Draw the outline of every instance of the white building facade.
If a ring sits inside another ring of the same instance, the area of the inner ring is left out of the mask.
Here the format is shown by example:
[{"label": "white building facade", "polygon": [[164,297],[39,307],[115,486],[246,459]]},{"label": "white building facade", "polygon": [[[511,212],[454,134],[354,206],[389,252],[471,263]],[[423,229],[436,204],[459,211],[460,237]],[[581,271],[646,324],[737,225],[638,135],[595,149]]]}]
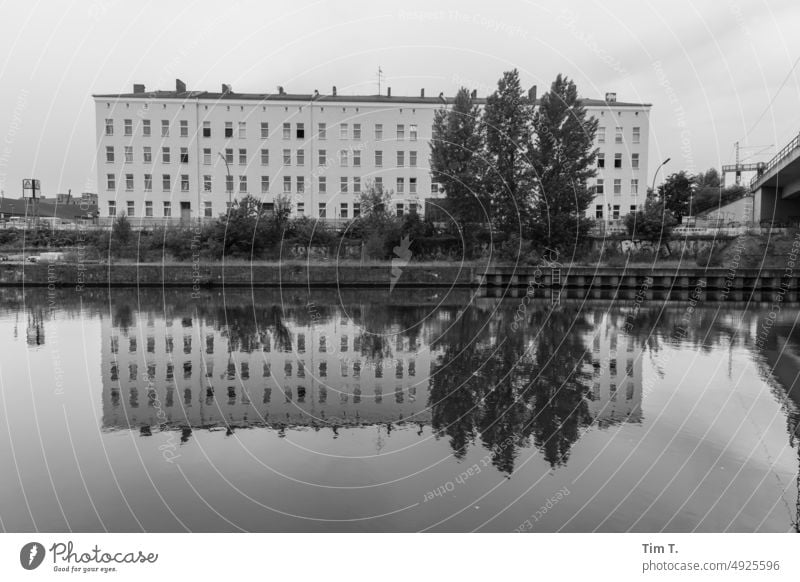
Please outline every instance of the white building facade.
[{"label": "white building facade", "polygon": [[[288,198],[294,215],[346,220],[359,216],[359,195],[371,182],[393,192],[392,211],[398,214],[423,210],[425,198],[443,196],[438,185],[432,182],[428,162],[434,112],[453,100],[442,97],[426,97],[423,90],[419,97],[337,95],[335,86],[330,94],[273,94],[235,93],[225,84],[220,92],[190,91],[177,79],[175,91],[146,92],[143,85],[135,85],[132,94],[94,95],[96,110],[97,162],[100,216],[110,218],[123,213],[141,223],[216,217],[225,211],[229,202],[251,194],[269,205]],[[601,153],[599,173],[592,185],[597,188],[597,198],[589,213],[592,218],[616,219],[643,202],[646,192],[649,105],[619,103],[606,100],[584,100],[588,112],[599,119],[598,144]]]}]

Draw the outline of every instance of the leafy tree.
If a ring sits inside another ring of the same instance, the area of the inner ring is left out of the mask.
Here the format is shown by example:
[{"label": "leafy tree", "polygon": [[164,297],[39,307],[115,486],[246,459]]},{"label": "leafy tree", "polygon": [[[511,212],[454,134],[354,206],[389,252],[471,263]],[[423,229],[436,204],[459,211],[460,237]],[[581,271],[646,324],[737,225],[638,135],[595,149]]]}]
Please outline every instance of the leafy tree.
[{"label": "leafy tree", "polygon": [[522,90],[518,71],[515,69],[504,73],[495,92],[487,98],[483,116],[486,138],[486,159],[489,165],[485,182],[487,192],[491,198],[492,221],[497,228],[506,232],[519,231],[528,224],[531,211],[531,162],[528,155],[531,149],[534,109],[534,104]]},{"label": "leafy tree", "polygon": [[593,145],[598,123],[596,119],[587,117],[586,111],[579,98],[577,88],[573,81],[559,74],[551,86],[551,90],[543,95],[534,119],[536,138],[531,156],[536,176],[536,195],[534,205],[533,239],[546,242],[551,248],[563,248],[580,243],[587,235],[592,222],[584,216],[594,197],[587,185],[587,180],[595,175],[594,162],[597,152]]},{"label": "leafy tree", "polygon": [[690,205],[696,181],[695,177],[688,174],[684,171],[671,174],[658,188],[658,194],[660,198],[664,203],[666,209],[670,211],[680,224],[683,216],[688,216],[690,213]]},{"label": "leafy tree", "polygon": [[224,255],[231,255],[259,257],[268,246],[275,243],[283,233],[275,230],[274,214],[269,212],[265,204],[255,197],[249,195],[235,202],[230,211],[220,216],[215,223],[210,237],[216,244]]},{"label": "leafy tree", "polygon": [[482,179],[485,173],[486,165],[484,158],[484,138],[478,105],[474,101],[468,89],[461,87],[456,95],[452,108],[443,108],[435,112],[434,116],[430,160],[430,164],[433,180],[444,186],[448,208],[460,226],[470,223],[484,222],[488,211],[485,193],[482,187]]},{"label": "leafy tree", "polygon": [[668,240],[677,221],[671,211],[665,207],[665,203],[656,196],[648,196],[643,209],[625,216],[625,225],[631,238],[647,240],[655,242]]},{"label": "leafy tree", "polygon": [[122,246],[128,245],[132,237],[132,228],[129,220],[125,212],[121,212],[115,219],[112,225],[112,241]]},{"label": "leafy tree", "polygon": [[701,172],[696,176],[696,183],[699,188],[706,187],[719,188],[721,185],[721,180],[718,171],[713,167],[708,169],[705,173]]},{"label": "leafy tree", "polygon": [[703,186],[697,189],[692,202],[692,211],[693,215],[710,210],[719,208],[746,195],[749,191],[745,188],[738,185],[733,185],[726,188],[707,186]]}]

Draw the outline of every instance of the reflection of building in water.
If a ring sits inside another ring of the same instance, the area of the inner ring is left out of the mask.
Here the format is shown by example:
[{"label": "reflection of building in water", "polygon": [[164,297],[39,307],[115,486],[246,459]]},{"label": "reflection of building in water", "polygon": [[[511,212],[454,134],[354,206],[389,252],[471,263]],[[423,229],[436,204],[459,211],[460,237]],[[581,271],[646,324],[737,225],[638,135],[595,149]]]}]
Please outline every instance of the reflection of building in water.
[{"label": "reflection of building in water", "polygon": [[642,422],[642,350],[637,339],[632,335],[625,333],[623,327],[625,323],[624,314],[609,314],[598,310],[590,315],[594,318],[594,331],[586,337],[587,345],[591,347],[592,361],[588,370],[592,375],[592,382],[590,411],[600,427],[621,422]]},{"label": "reflection of building in water", "polygon": [[243,322],[227,320],[228,328],[220,330],[197,317],[182,317],[154,320],[124,328],[113,326],[108,317],[102,321],[103,426],[108,428],[163,424],[207,426],[219,423],[322,424],[346,424],[429,420],[426,408],[431,357],[423,340],[411,340],[401,333],[386,333],[378,358],[368,358],[361,353],[370,336],[352,321],[335,318],[303,327],[287,320],[270,330],[259,329],[249,341],[233,342],[244,347],[230,350],[229,331]]}]

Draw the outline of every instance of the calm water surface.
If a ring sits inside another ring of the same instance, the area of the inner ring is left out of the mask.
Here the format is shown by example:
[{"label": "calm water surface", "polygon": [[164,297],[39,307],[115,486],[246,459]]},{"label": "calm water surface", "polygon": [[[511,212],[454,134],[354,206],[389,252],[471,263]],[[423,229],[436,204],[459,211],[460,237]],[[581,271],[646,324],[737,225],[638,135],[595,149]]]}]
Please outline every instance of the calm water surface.
[{"label": "calm water surface", "polygon": [[0,300],[0,525],[4,531],[516,531],[795,531],[798,517],[798,449],[800,337],[794,326],[800,311],[786,308],[778,316],[761,350],[754,347],[765,317],[763,308],[703,301],[693,310],[687,301],[593,301],[533,302],[522,307],[519,299],[476,298],[466,291],[245,290],[191,295],[190,290],[101,290],[85,292],[1,289]]}]

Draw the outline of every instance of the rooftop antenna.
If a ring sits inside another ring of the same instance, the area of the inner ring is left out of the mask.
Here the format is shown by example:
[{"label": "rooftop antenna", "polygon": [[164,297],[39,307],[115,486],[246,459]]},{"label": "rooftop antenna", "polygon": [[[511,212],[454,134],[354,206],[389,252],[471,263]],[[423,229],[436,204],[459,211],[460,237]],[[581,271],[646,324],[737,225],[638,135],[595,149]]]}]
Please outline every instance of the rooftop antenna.
[{"label": "rooftop antenna", "polygon": [[381,84],[384,77],[384,74],[381,67],[379,65],[377,73],[378,94],[380,97],[381,93]]}]

